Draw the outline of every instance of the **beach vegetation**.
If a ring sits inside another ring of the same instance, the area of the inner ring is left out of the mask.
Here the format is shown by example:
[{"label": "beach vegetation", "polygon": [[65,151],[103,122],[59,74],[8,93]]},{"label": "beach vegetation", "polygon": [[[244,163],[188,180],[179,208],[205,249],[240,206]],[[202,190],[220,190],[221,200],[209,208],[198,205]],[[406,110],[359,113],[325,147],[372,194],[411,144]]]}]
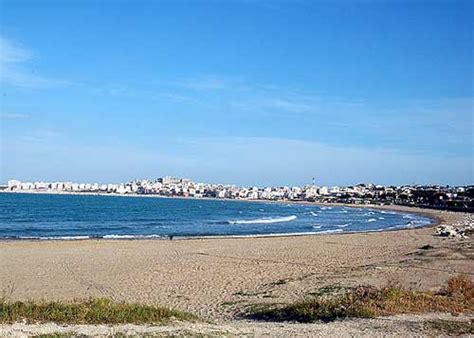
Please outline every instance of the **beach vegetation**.
[{"label": "beach vegetation", "polygon": [[419,248],[422,250],[431,250],[435,248],[431,245],[427,244],[428,245],[424,245]]},{"label": "beach vegetation", "polygon": [[22,321],[30,323],[37,323],[52,322],[60,324],[154,324],[166,323],[175,320],[192,321],[197,320],[197,317],[189,313],[159,306],[138,304],[132,304],[121,302],[116,302],[103,298],[98,299],[78,300],[70,302],[56,301],[23,301],[9,302],[4,299],[0,301],[0,323],[4,324]]},{"label": "beach vegetation", "polygon": [[361,286],[353,288],[349,288],[347,292],[337,293],[333,296],[319,295],[303,300],[288,304],[268,304],[254,305],[247,310],[245,316],[252,319],[270,321],[293,321],[300,322],[331,321],[346,318],[369,318],[399,314],[410,314],[434,312],[444,312],[453,313],[474,312],[474,283],[466,275],[460,275],[450,279],[444,289],[439,293],[410,291],[400,287],[390,286],[379,288],[368,286]]},{"label": "beach vegetation", "polygon": [[266,295],[268,291],[247,291],[241,290],[233,294],[237,296],[250,297],[256,297]]},{"label": "beach vegetation", "polygon": [[446,335],[453,336],[470,335],[474,334],[474,321],[448,320],[443,320],[440,319],[436,320],[429,320],[424,323],[425,328],[430,330],[434,330],[441,334]]},{"label": "beach vegetation", "polygon": [[288,284],[289,280],[285,279],[280,279],[276,281],[270,284],[274,286],[280,285],[283,285]]},{"label": "beach vegetation", "polygon": [[42,334],[38,335],[34,335],[33,338],[73,338],[71,337],[78,338],[84,338],[88,337],[86,335],[82,335],[75,332],[55,332],[53,333]]},{"label": "beach vegetation", "polygon": [[226,301],[222,303],[221,304],[221,305],[226,306],[234,306],[240,304],[238,303],[242,303],[242,300],[236,300],[234,301]]}]

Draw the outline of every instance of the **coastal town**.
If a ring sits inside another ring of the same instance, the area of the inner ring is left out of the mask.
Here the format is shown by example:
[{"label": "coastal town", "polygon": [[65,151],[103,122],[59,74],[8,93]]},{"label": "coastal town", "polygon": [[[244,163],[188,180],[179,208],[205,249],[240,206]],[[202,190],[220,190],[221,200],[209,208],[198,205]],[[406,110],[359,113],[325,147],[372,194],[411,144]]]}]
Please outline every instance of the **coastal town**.
[{"label": "coastal town", "polygon": [[303,186],[255,187],[241,187],[233,185],[198,183],[188,179],[166,176],[152,180],[134,180],[127,183],[113,184],[62,182],[22,182],[18,180],[9,180],[7,185],[0,186],[0,192],[49,193],[99,194],[122,195],[152,195],[167,197],[229,199],[283,201],[301,201],[323,203],[341,203],[363,205],[402,205],[445,210],[474,212],[474,185],[464,186],[418,185],[388,186],[369,184],[359,184],[351,186],[319,186],[314,183]]}]

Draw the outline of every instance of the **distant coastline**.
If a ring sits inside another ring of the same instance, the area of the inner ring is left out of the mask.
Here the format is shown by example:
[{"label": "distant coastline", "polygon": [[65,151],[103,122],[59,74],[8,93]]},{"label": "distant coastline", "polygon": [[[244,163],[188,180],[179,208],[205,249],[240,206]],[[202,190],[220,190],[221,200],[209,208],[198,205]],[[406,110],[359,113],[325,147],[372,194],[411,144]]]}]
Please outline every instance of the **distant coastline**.
[{"label": "distant coastline", "polygon": [[76,194],[108,196],[130,196],[151,197],[184,198],[263,201],[304,202],[323,204],[369,205],[404,206],[466,212],[474,212],[474,185],[465,186],[415,185],[388,186],[371,184],[361,184],[346,186],[316,186],[314,178],[312,184],[301,186],[271,186],[261,187],[253,186],[249,187],[225,184],[195,182],[189,179],[166,176],[152,180],[145,179],[116,184],[112,183],[105,184],[93,183],[58,182],[23,182],[16,180],[9,180],[6,185],[0,187],[0,191],[15,192],[61,194]]}]

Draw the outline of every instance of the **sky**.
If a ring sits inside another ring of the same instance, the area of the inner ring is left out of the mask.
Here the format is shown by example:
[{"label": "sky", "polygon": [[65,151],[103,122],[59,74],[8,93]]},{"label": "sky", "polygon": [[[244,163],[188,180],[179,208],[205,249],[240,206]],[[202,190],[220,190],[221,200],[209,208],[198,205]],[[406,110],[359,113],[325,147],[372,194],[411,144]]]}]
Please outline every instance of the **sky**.
[{"label": "sky", "polygon": [[219,1],[91,1],[0,0],[0,183],[13,178],[26,181],[124,182],[138,178],[154,178],[168,175],[190,178],[197,181],[246,185],[301,185],[311,183],[313,176],[319,185],[348,185],[360,183],[395,184],[438,184],[461,185],[474,184],[474,101],[473,2],[452,0],[278,1],[263,0]]}]

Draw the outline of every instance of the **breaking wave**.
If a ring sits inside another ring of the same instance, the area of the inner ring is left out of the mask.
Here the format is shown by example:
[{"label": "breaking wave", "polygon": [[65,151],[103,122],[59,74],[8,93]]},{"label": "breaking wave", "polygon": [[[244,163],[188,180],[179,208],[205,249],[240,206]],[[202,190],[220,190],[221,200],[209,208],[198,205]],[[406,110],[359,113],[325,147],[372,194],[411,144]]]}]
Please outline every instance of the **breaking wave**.
[{"label": "breaking wave", "polygon": [[164,236],[156,235],[124,235],[112,234],[110,235],[106,235],[102,236],[102,238],[107,239],[143,239],[160,238]]},{"label": "breaking wave", "polygon": [[341,229],[335,229],[333,230],[327,230],[318,232],[318,234],[326,234],[340,232],[344,231]]},{"label": "breaking wave", "polygon": [[294,220],[297,219],[297,216],[293,215],[285,217],[269,218],[265,218],[250,220],[244,220],[228,221],[229,224],[267,224],[283,222],[289,222]]},{"label": "breaking wave", "polygon": [[97,239],[147,239],[164,238],[167,236],[155,235],[157,234],[145,235],[124,235],[113,234],[109,235],[90,235],[68,236],[19,236],[3,237],[8,239],[31,240],[61,240],[72,241],[76,240]]}]

